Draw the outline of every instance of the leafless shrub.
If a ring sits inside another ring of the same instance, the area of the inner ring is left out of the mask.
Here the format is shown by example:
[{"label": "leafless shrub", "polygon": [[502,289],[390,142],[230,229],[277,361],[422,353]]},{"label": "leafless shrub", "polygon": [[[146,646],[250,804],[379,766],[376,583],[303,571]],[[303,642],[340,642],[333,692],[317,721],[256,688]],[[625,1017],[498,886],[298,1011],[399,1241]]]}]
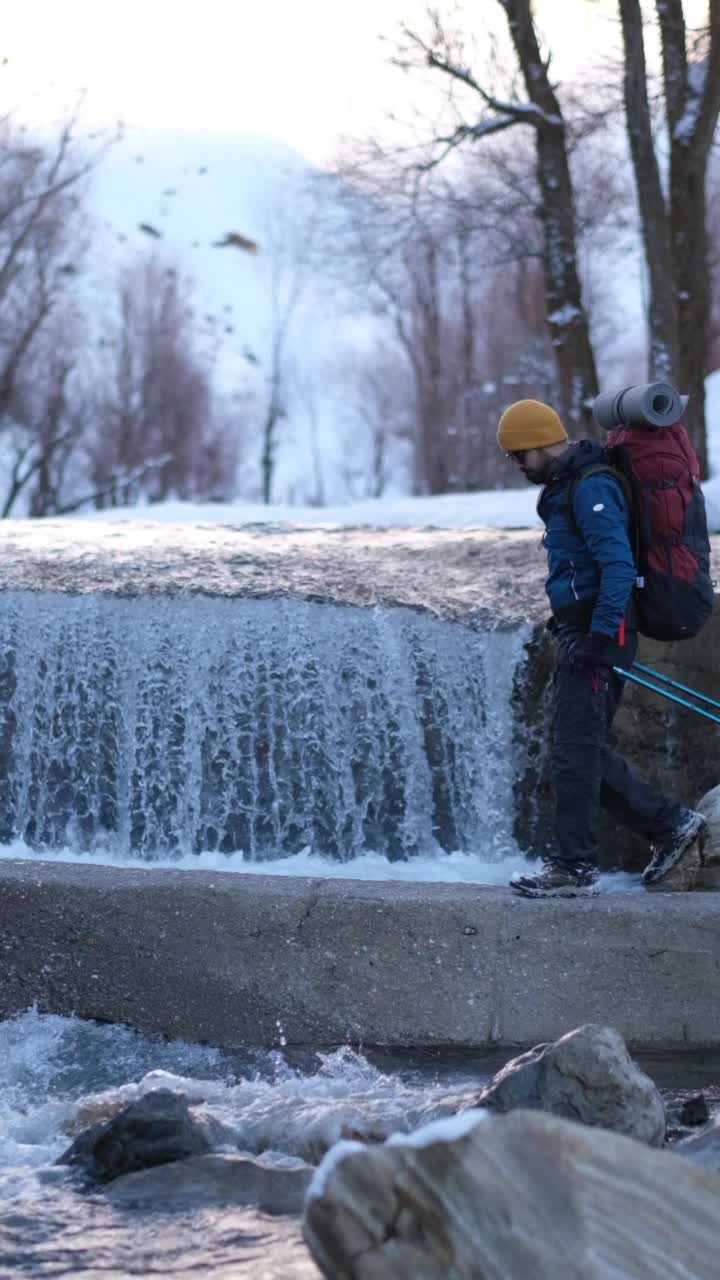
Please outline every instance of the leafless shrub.
[{"label": "leafless shrub", "polygon": [[233,492],[238,438],[229,421],[227,407],[218,413],[211,389],[211,370],[198,352],[194,331],[190,285],[159,256],[151,255],[125,266],[118,285],[116,311],[102,340],[104,357],[100,363],[95,430],[88,444],[89,474],[98,507],[124,505],[143,497],[151,502],[173,497],[184,499],[217,498]]}]

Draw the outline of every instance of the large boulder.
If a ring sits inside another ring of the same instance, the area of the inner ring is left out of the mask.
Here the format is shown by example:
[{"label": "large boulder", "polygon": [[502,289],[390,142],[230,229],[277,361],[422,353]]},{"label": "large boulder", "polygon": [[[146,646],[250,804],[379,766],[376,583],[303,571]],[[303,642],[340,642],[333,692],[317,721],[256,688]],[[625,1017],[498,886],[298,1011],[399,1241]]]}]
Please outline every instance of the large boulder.
[{"label": "large boulder", "polygon": [[104,1183],[125,1174],[207,1153],[211,1150],[211,1143],[203,1127],[192,1117],[186,1097],[166,1089],[146,1093],[110,1119],[94,1125],[78,1136],[57,1162],[71,1165],[94,1181]]},{"label": "large boulder", "polygon": [[335,1280],[509,1280],[514,1277],[536,1280],[716,1280],[718,1273],[718,1223],[720,1219],[720,1176],[616,1134],[535,1112],[517,1111],[507,1116],[475,1111],[371,1148],[347,1142],[327,1153],[309,1189],[303,1226],[306,1241],[323,1274]]},{"label": "large boulder", "polygon": [[621,1036],[613,1028],[587,1023],[553,1043],[541,1045],[510,1061],[475,1100],[477,1106],[503,1112],[520,1108],[541,1110],[591,1126],[609,1129],[651,1145],[662,1145],[666,1125],[664,1102],[654,1083],[632,1060]]},{"label": "large boulder", "polygon": [[308,1164],[292,1168],[277,1168],[249,1158],[226,1154],[212,1154],[189,1157],[178,1162],[127,1174],[114,1180],[106,1192],[113,1202],[128,1207],[157,1208],[189,1208],[194,1210],[203,1205],[254,1205],[263,1212],[275,1215],[300,1214],[313,1170]]}]

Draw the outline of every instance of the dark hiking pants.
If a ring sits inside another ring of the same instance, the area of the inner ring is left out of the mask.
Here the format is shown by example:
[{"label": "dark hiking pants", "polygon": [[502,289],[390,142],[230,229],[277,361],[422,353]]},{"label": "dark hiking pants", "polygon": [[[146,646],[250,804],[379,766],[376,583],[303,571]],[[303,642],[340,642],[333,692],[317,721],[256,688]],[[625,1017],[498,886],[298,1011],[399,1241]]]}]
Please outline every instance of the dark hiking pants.
[{"label": "dark hiking pants", "polygon": [[[565,863],[597,862],[597,841],[600,807],[604,807],[622,824],[652,841],[666,837],[680,818],[682,807],[639,778],[609,743],[610,728],[622,696],[626,681],[608,669],[589,670],[573,666],[568,657],[568,647],[574,633],[567,633],[561,638],[554,679],[553,736],[553,773],[555,792],[555,815],[556,857]],[[628,669],[634,660],[637,648],[637,633],[628,631],[622,662]]]}]

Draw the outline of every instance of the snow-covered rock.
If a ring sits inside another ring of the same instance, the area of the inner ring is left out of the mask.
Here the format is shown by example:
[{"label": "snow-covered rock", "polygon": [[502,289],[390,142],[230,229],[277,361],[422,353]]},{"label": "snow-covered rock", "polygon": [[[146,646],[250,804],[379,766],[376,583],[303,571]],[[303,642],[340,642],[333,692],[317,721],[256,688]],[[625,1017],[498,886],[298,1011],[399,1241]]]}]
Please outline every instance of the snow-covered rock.
[{"label": "snow-covered rock", "polygon": [[475,1122],[458,1134],[453,1124],[378,1147],[348,1150],[341,1159],[329,1152],[329,1171],[313,1180],[304,1216],[304,1236],[323,1274],[337,1280],[507,1280],[511,1276],[540,1280],[714,1280],[717,1275],[717,1226],[720,1215],[720,1176],[616,1134],[580,1126],[553,1116],[520,1110],[504,1117],[474,1111]]}]

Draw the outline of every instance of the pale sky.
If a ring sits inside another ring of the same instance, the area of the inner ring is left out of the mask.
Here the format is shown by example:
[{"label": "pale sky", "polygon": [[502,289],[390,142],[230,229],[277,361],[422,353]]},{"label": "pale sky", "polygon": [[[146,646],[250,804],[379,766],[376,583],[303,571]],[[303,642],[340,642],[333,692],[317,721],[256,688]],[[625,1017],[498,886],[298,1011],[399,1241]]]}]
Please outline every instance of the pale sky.
[{"label": "pale sky", "polygon": [[[130,126],[195,128],[234,133],[270,134],[283,139],[317,163],[330,158],[338,134],[358,135],[380,126],[389,108],[403,114],[408,101],[408,81],[389,65],[379,35],[393,36],[401,20],[422,28],[426,0],[210,0],[15,0],[3,12],[0,53],[8,58],[0,86],[23,113],[42,119],[51,111],[48,85],[65,101],[79,88],[87,89],[87,113],[105,124],[121,116]],[[537,17],[552,42],[557,71],[564,75],[578,68],[612,37],[613,0],[539,0]],[[487,19],[506,27],[497,0],[457,0],[468,29]]]}]

